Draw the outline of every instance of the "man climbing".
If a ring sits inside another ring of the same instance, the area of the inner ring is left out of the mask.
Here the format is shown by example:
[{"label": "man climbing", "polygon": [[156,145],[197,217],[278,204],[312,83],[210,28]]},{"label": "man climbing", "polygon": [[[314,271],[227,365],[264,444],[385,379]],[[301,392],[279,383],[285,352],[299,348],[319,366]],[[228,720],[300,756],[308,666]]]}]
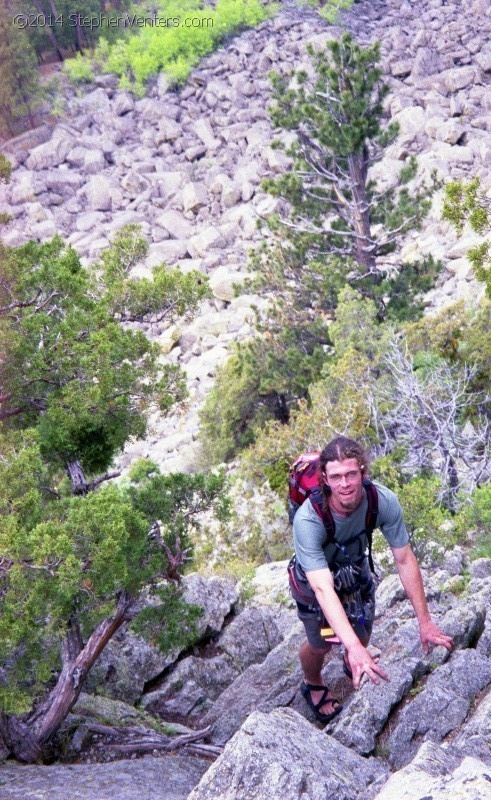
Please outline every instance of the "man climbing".
[{"label": "man climbing", "polygon": [[[329,639],[342,642],[345,650],[343,668],[357,689],[364,673],[376,684],[389,678],[367,649],[371,634],[375,607],[375,586],[366,552],[373,528],[380,528],[391,548],[398,573],[418,620],[423,651],[427,654],[430,644],[441,645],[450,650],[453,644],[451,637],[444,634],[432,620],[428,609],[419,565],[410,547],[401,507],[396,495],[384,486],[366,480],[368,457],[363,448],[353,440],[340,436],[330,442],[315,461],[317,487],[296,511],[293,521],[295,556],[289,567],[292,593],[297,602],[299,618],[304,622],[307,638],[299,653],[304,675],[302,694],[320,722],[328,722],[342,710],[342,706],[330,693],[321,676],[324,659],[331,646]],[[328,624],[332,630],[322,630]]]}]

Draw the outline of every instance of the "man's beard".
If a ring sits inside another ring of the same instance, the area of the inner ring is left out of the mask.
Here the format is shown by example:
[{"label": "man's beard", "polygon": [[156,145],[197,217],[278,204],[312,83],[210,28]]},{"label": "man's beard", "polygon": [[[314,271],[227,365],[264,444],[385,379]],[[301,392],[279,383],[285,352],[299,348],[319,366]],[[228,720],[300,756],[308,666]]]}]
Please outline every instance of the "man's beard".
[{"label": "man's beard", "polygon": [[352,497],[343,496],[338,494],[336,496],[337,501],[341,507],[347,510],[353,510],[357,509],[360,504],[363,496],[362,489],[360,486],[358,492]]}]

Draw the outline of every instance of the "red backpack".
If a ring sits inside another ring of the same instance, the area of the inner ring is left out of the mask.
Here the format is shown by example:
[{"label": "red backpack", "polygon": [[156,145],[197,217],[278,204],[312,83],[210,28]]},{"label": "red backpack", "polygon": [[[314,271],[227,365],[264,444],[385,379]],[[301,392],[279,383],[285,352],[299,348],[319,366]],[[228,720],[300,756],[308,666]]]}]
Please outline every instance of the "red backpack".
[{"label": "red backpack", "polygon": [[[291,524],[299,507],[309,498],[314,509],[324,524],[326,531],[327,543],[335,542],[335,523],[329,508],[324,508],[324,497],[318,479],[319,451],[311,451],[299,455],[292,464],[289,471],[289,488],[288,507],[289,519]],[[366,479],[362,483],[366,491],[368,503],[364,530],[355,535],[352,539],[358,538],[363,534],[367,535],[368,547],[368,558],[371,571],[375,572],[372,554],[372,534],[376,526],[378,511],[378,494],[375,486],[370,480]]]}]

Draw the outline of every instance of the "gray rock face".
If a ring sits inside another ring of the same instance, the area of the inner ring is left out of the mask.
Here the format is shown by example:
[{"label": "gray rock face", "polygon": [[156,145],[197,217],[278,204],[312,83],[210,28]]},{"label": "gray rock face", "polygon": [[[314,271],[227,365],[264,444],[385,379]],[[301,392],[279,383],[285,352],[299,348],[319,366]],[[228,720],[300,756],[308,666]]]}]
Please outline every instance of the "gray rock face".
[{"label": "gray rock face", "polygon": [[360,797],[369,800],[373,797],[376,782],[385,779],[385,769],[377,760],[361,758],[328,736],[318,731],[292,709],[279,709],[267,715],[258,711],[251,714],[217,760],[189,796],[188,800],[236,800],[240,798],[298,800],[353,800]]},{"label": "gray rock face", "polygon": [[376,616],[378,617],[382,615],[398,601],[405,599],[405,592],[398,576],[396,575],[390,575],[383,579],[377,588],[376,597]]},{"label": "gray rock face", "polygon": [[368,682],[355,694],[347,707],[340,714],[334,727],[333,734],[339,741],[363,755],[368,755],[374,751],[376,743],[376,738],[384,726],[393,707],[399,703],[412,686],[414,673],[420,668],[420,662],[414,659],[407,659],[405,663],[392,666],[384,665],[389,677],[389,682],[383,682],[378,686]]},{"label": "gray rock face", "polygon": [[173,658],[163,654],[155,647],[147,643],[142,637],[129,633],[123,628],[111,640],[90,672],[86,683],[88,691],[100,690],[109,697],[129,703],[135,703],[142,694],[146,682],[154,678],[159,674],[172,662]]},{"label": "gray rock face", "polygon": [[473,578],[482,579],[491,577],[491,559],[487,558],[482,558],[471,562],[470,572]]},{"label": "gray rock face", "polygon": [[128,113],[133,110],[135,105],[134,100],[132,96],[129,92],[119,92],[114,99],[112,104],[113,108],[113,112],[118,116],[122,116]]},{"label": "gray rock face", "polygon": [[40,170],[58,166],[64,162],[73,144],[74,140],[68,131],[61,126],[54,130],[50,140],[37,146],[31,150],[26,162],[28,169]]},{"label": "gray rock face", "polygon": [[184,596],[187,603],[199,605],[203,608],[203,615],[197,622],[200,637],[216,634],[221,631],[225,619],[238,601],[237,589],[227,580],[216,577],[208,579],[197,573],[192,573],[184,578],[185,588]]},{"label": "gray rock face", "polygon": [[166,679],[163,688],[146,694],[142,698],[141,705],[146,711],[166,719],[186,719],[192,722],[207,712],[213,703],[228,686],[237,678],[239,671],[229,656],[221,654],[212,658],[205,659],[191,656],[180,661]]},{"label": "gray rock face", "polygon": [[298,659],[298,649],[304,639],[303,625],[297,623],[285,640],[272,651],[261,664],[249,666],[219,698],[202,720],[203,725],[213,724],[212,741],[221,744],[226,743],[239,728],[249,714],[256,709],[266,712],[278,707],[288,705],[292,702],[297,694],[302,677]]},{"label": "gray rock face", "polygon": [[375,800],[486,800],[491,796],[489,778],[489,767],[484,763],[474,758],[465,758],[462,762],[449,750],[444,750],[438,745],[428,742],[422,745],[417,756],[412,763],[391,776],[380,792],[376,795]]},{"label": "gray rock face", "polygon": [[475,696],[491,682],[491,663],[474,650],[466,650],[455,653],[447,663],[431,675],[423,689],[401,712],[394,731],[387,740],[387,745],[390,750],[389,761],[396,770],[408,763],[418,747],[422,738],[438,742],[442,741],[446,734],[458,727],[465,719]]},{"label": "gray rock face", "polygon": [[117,185],[115,181],[105,176],[92,176],[89,180],[85,188],[88,210],[93,211],[110,211],[113,207],[113,192]]},{"label": "gray rock face", "polygon": [[231,623],[225,630],[218,641],[219,648],[229,656],[240,672],[244,671],[248,666],[262,662],[271,650],[280,644],[283,638],[277,625],[277,614],[275,609],[246,607]]},{"label": "gray rock face", "polygon": [[141,702],[143,708],[166,719],[200,718],[212,708],[213,703],[235,680],[249,665],[261,663],[272,649],[281,642],[282,637],[277,624],[278,612],[274,609],[248,607],[236,616],[216,640],[214,647],[219,653],[213,657],[201,658],[190,656],[177,663],[170,673],[164,680],[161,688],[144,695]]},{"label": "gray rock face", "polygon": [[[165,654],[139,636],[131,633],[123,626],[108,644],[89,674],[87,688],[92,691],[98,688],[110,697],[127,702],[134,703],[141,697],[146,683],[155,679],[179,657],[180,650]],[[195,573],[185,577],[185,598],[188,603],[198,605],[203,608],[203,614],[196,622],[198,631],[196,641],[215,635],[221,630],[225,619],[239,599],[236,590],[228,581],[218,578],[207,579]]]},{"label": "gray rock face", "polygon": [[[352,698],[338,718],[332,723],[334,736],[346,745],[352,747],[362,754],[369,754],[374,751],[377,739],[392,711],[409,691],[413,685],[432,669],[445,663],[450,655],[444,647],[437,647],[427,656],[423,655],[415,620],[402,623],[397,618],[397,608],[395,614],[387,618],[380,630],[375,628],[373,642],[381,649],[383,666],[390,678],[389,682],[383,682],[378,686],[367,682]],[[457,647],[466,648],[482,634],[485,614],[481,603],[477,597],[474,603],[464,602],[458,603],[438,622],[442,629],[452,636]],[[485,668],[479,679],[480,688],[484,687],[491,679]],[[483,658],[472,650],[467,651],[478,665],[483,662]],[[431,678],[431,686],[438,685],[438,676],[444,668],[440,667]],[[461,656],[455,653],[452,658],[457,670]],[[466,703],[469,709],[469,703],[463,699],[458,707],[462,709]],[[401,755],[393,758],[403,758],[404,745],[400,746]],[[429,717],[437,713],[434,704]],[[404,725],[399,736],[404,737]],[[444,687],[446,678],[441,680]],[[412,733],[406,741],[411,741]]]},{"label": "gray rock face", "polygon": [[489,690],[487,694],[481,702],[476,711],[466,723],[461,728],[457,736],[454,740],[453,744],[460,752],[467,753],[479,758],[486,763],[491,766],[491,693]]},{"label": "gray rock face", "polygon": [[45,797],[54,800],[133,800],[184,800],[209,766],[206,760],[181,754],[165,755],[156,758],[149,756],[141,759],[104,764],[84,764],[41,766],[20,766],[7,762],[0,765],[1,800],[38,800]]},{"label": "gray rock face", "polygon": [[419,47],[412,63],[411,75],[414,77],[427,77],[439,72],[441,68],[441,60],[436,50],[429,47]]},{"label": "gray rock face", "polygon": [[273,605],[278,602],[279,598],[284,600],[289,598],[288,589],[287,570],[288,560],[285,560],[261,565],[256,569],[251,583],[254,591],[254,605],[266,606],[267,607]]}]

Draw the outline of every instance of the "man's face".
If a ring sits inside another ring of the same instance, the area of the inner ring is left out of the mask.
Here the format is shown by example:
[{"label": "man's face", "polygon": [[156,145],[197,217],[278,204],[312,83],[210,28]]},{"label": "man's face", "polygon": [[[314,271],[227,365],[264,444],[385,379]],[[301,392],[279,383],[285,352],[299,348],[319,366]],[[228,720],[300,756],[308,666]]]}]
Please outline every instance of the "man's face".
[{"label": "man's face", "polygon": [[333,511],[337,510],[344,513],[357,509],[363,498],[362,485],[363,476],[357,460],[353,458],[338,461],[331,461],[326,464],[325,471],[325,483],[330,487],[331,491],[329,501]]}]

